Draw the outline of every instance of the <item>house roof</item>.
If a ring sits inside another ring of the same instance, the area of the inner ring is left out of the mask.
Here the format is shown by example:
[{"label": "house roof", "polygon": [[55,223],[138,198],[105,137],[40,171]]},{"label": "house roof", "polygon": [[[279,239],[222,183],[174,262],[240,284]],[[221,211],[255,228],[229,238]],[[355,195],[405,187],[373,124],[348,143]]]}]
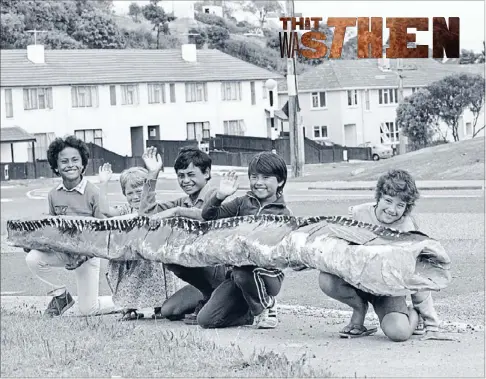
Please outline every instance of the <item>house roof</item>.
[{"label": "house roof", "polygon": [[[352,89],[397,87],[396,60],[389,60],[391,71],[382,71],[379,67],[379,59],[359,59],[357,60],[328,60],[298,76],[298,92],[303,92],[315,90],[331,90]],[[418,87],[427,85],[448,75],[466,72],[484,75],[485,64],[465,65],[445,65],[432,59],[404,59],[402,67],[403,87]],[[286,79],[280,79],[278,83],[278,91],[285,94],[287,90]]]},{"label": "house roof", "polygon": [[84,49],[80,50],[45,50],[45,64],[35,64],[28,60],[26,50],[0,50],[0,75],[2,87],[49,85],[91,84],[105,84],[161,81],[180,82],[203,81],[256,80],[265,80],[271,78],[281,78],[280,75],[233,57],[218,50],[197,50],[197,62],[191,63],[183,60],[181,50],[177,49],[154,50],[114,49]]},{"label": "house roof", "polygon": [[3,142],[13,143],[14,142],[23,142],[36,141],[36,138],[32,135],[28,133],[20,127],[16,126],[14,127],[10,127],[0,128],[0,141]]}]

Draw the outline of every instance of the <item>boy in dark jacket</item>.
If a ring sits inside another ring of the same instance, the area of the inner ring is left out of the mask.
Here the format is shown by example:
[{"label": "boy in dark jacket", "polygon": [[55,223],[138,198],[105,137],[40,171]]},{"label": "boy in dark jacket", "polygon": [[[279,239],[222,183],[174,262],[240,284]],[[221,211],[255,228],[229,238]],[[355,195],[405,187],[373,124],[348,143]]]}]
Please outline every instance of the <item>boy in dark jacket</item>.
[{"label": "boy in dark jacket", "polygon": [[[201,310],[198,316],[198,324],[204,327],[222,327],[248,324],[253,319],[256,327],[261,329],[274,328],[278,325],[276,302],[275,298],[280,291],[284,276],[283,271],[252,266],[234,267],[228,278],[214,292],[210,300]],[[264,152],[255,156],[249,164],[248,173],[250,181],[250,191],[245,195],[223,204],[224,200],[235,193],[238,188],[236,172],[231,172],[223,177],[218,190],[209,199],[203,207],[202,216],[205,220],[211,220],[239,216],[271,214],[276,215],[291,215],[291,211],[287,208],[283,196],[283,191],[287,178],[287,167],[285,161],[278,155],[268,152]]]}]

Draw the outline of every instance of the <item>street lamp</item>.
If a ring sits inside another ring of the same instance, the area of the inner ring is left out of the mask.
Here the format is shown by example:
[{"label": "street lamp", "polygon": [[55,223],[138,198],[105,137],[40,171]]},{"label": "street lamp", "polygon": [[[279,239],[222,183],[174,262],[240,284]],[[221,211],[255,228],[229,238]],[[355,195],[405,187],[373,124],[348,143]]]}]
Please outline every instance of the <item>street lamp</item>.
[{"label": "street lamp", "polygon": [[265,83],[265,87],[267,88],[269,92],[269,96],[270,108],[269,110],[270,114],[271,130],[272,150],[273,153],[276,153],[276,148],[275,139],[276,141],[277,128],[275,127],[274,108],[274,91],[277,86],[277,82],[276,81],[272,79],[268,79]]}]

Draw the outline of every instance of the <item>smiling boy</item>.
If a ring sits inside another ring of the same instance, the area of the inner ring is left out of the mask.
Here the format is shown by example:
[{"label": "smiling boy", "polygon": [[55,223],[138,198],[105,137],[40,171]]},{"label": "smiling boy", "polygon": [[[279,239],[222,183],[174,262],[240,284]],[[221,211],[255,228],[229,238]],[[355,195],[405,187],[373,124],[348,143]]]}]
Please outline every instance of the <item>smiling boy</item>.
[{"label": "smiling boy", "polygon": [[[155,147],[150,147],[143,156],[144,162],[148,170],[148,178],[143,188],[139,213],[143,215],[151,215],[151,222],[156,225],[161,219],[179,216],[199,220],[203,220],[201,213],[206,202],[216,190],[207,185],[211,178],[211,157],[199,149],[190,147],[182,148],[174,163],[174,167],[179,185],[186,195],[176,200],[162,203],[157,203],[155,199],[155,189],[158,175],[162,169],[163,162]],[[165,265],[178,277],[191,285],[183,287],[163,304],[158,317],[175,320],[183,318],[185,323],[193,325],[197,323],[196,319],[199,311],[209,299],[213,291],[225,278],[226,270],[224,266],[206,267],[186,267],[174,264]],[[193,310],[193,313],[187,314],[187,312]]]},{"label": "smiling boy", "polygon": [[[53,172],[62,178],[62,182],[50,191],[48,195],[49,212],[51,216],[75,216],[104,218],[99,205],[99,189],[83,176],[88,164],[89,152],[87,144],[72,135],[65,138],[56,138],[50,145],[47,152],[48,162]],[[44,252],[33,250],[26,255],[26,263],[33,274],[51,288],[49,294],[53,296],[44,314],[46,316],[60,316],[74,304],[74,300],[64,284],[59,281],[57,275],[52,275],[51,267],[63,267],[74,271],[76,278],[79,308],[80,314],[87,315],[112,312],[116,309],[111,299],[98,299],[99,284],[100,258],[89,258],[85,256],[68,255],[60,252]]]},{"label": "smiling boy", "polygon": [[[413,307],[407,307],[405,296],[394,297],[390,296],[375,296],[357,289],[338,277],[328,273],[321,272],[318,277],[321,290],[329,296],[350,306],[353,310],[350,322],[340,333],[341,337],[355,338],[373,334],[377,331],[376,327],[368,329],[363,325],[370,302],[378,316],[382,330],[392,341],[406,341],[415,332],[419,319],[418,312],[422,315],[428,330],[432,332],[438,332],[438,318],[433,305],[430,291],[416,293],[412,295]],[[395,169],[388,172],[379,178],[376,186],[375,195],[376,203],[367,203],[352,207],[350,213],[354,219],[358,221],[392,228],[405,232],[418,230],[417,224],[411,213],[419,194],[414,179],[406,170]]]}]

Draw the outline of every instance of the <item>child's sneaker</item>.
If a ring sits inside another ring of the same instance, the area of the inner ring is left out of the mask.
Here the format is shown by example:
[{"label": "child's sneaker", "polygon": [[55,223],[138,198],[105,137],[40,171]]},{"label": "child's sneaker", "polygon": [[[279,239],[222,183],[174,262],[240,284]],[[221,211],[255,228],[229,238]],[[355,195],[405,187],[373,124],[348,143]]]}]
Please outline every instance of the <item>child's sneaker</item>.
[{"label": "child's sneaker", "polygon": [[70,293],[66,291],[63,294],[53,297],[44,313],[44,316],[51,317],[57,316],[61,316],[65,312],[74,305],[74,301]]},{"label": "child's sneaker", "polygon": [[272,306],[263,310],[261,314],[255,317],[254,325],[258,329],[271,329],[276,328],[278,324],[277,311],[277,305],[275,297],[274,301]]}]

